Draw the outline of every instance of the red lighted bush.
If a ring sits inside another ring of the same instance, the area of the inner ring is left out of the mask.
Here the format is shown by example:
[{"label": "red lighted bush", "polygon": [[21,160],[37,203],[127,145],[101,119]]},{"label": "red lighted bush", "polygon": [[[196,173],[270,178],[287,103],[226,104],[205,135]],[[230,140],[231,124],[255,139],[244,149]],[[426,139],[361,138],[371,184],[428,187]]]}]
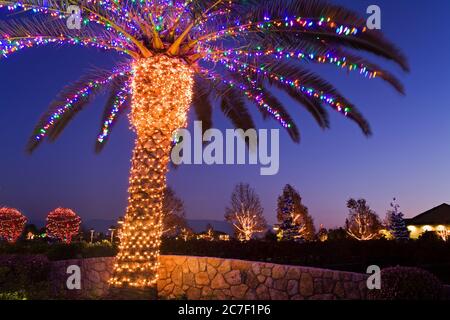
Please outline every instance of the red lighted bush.
[{"label": "red lighted bush", "polygon": [[71,242],[73,236],[79,232],[79,228],[81,223],[81,219],[75,212],[70,209],[62,208],[58,208],[48,214],[47,219],[47,223],[46,227],[48,235],[51,237],[57,238],[62,241],[68,244]]},{"label": "red lighted bush", "polygon": [[11,243],[17,242],[16,241],[21,234],[27,221],[26,217],[17,210],[12,208],[2,207],[4,208],[0,208],[0,238]]},{"label": "red lighted bush", "polygon": [[434,275],[429,272],[419,268],[411,267],[394,267],[383,269],[381,273],[381,290],[373,290],[369,291],[369,299],[376,300],[436,300],[440,298],[442,293],[442,284]]}]

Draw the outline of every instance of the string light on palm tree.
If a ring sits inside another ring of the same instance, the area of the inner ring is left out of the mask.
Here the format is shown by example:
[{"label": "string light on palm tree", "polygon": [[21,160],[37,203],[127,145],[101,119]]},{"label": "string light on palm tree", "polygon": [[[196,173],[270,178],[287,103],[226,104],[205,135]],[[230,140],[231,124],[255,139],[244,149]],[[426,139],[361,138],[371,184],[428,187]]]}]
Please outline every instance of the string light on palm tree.
[{"label": "string light on palm tree", "polygon": [[244,130],[255,126],[246,104],[247,99],[265,116],[277,120],[297,143],[300,139],[299,130],[286,108],[271,91],[273,87],[283,90],[310,113],[322,128],[329,128],[327,106],[357,123],[367,136],[371,133],[369,124],[352,104],[329,83],[307,69],[301,62],[324,63],[359,72],[365,77],[383,79],[403,93],[403,86],[393,75],[367,60],[350,51],[355,48],[376,54],[393,61],[408,71],[405,57],[380,32],[365,29],[365,20],[348,10],[319,1],[301,0],[160,0],[145,1],[111,0],[88,0],[80,3],[83,24],[80,30],[67,29],[65,6],[56,0],[0,0],[0,6],[15,13],[26,13],[0,22],[0,57],[7,57],[23,49],[46,45],[83,46],[118,52],[124,57],[113,70],[95,70],[62,91],[39,122],[27,147],[31,152],[46,139],[55,140],[72,118],[98,94],[106,90],[110,91],[96,143],[96,151],[102,150],[108,141],[112,129],[121,115],[127,114],[136,137],[130,172],[128,205],[120,234],[120,244],[111,284],[115,288],[153,288],[158,278],[160,237],[162,232],[162,201],[174,131],[187,125],[187,112],[192,105],[205,130],[211,127],[212,98],[219,98],[221,109],[234,125]]}]

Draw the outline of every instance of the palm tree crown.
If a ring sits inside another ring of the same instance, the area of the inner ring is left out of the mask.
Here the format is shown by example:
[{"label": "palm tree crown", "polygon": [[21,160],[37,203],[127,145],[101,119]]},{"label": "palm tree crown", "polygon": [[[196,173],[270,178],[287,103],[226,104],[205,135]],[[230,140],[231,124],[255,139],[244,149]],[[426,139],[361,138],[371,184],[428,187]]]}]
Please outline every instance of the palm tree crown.
[{"label": "palm tree crown", "polygon": [[284,106],[270,90],[274,88],[281,89],[310,112],[321,128],[329,128],[327,106],[355,121],[367,136],[371,133],[369,125],[356,108],[329,83],[304,67],[304,62],[332,64],[340,68],[358,72],[368,78],[382,78],[403,94],[403,85],[391,74],[347,49],[354,49],[370,52],[394,61],[407,71],[408,66],[403,55],[377,31],[368,30],[363,19],[346,9],[315,0],[84,0],[67,0],[81,7],[82,13],[82,26],[80,30],[72,30],[67,27],[67,4],[57,0],[24,0],[20,1],[0,0],[0,6],[24,13],[19,17],[0,22],[0,51],[5,58],[21,49],[49,44],[78,45],[117,51],[132,58],[111,71],[94,70],[61,92],[38,123],[28,145],[29,152],[34,150],[44,138],[56,139],[66,125],[97,93],[110,89],[110,96],[106,105],[101,129],[97,139],[97,151],[103,148],[118,117],[128,109],[130,104],[132,70],[129,63],[134,60],[160,55],[182,59],[195,70],[194,96],[192,104],[205,130],[211,127],[212,98],[219,98],[221,109],[236,127],[244,129],[255,127],[252,118],[246,107],[246,101],[253,102],[264,117],[273,117],[286,129],[294,141],[299,142],[299,130]]}]

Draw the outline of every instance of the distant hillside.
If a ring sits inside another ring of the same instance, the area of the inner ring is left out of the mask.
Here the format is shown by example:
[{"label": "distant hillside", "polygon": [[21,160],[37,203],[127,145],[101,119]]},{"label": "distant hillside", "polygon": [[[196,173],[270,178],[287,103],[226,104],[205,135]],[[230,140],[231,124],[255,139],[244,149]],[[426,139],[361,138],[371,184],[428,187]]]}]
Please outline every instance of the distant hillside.
[{"label": "distant hillside", "polygon": [[211,224],[213,228],[217,231],[225,232],[226,233],[230,235],[234,234],[233,233],[233,226],[229,223],[225,221],[209,220],[187,220],[189,227],[194,230],[193,231],[197,233],[201,232],[205,230],[208,224]]},{"label": "distant hillside", "polygon": [[[189,220],[188,218],[187,222],[190,228],[192,228],[194,232],[198,233],[206,230],[206,225],[211,224],[215,230],[224,232],[231,235],[233,234],[233,229],[232,225],[227,222],[223,221],[211,220]],[[90,219],[92,220],[82,221],[82,228],[88,230],[92,228],[99,232],[107,232],[110,226],[117,224],[117,220],[113,219]],[[45,226],[45,221],[38,220],[29,221],[39,227]]]},{"label": "distant hillside", "polygon": [[[85,230],[94,229],[100,232],[107,232],[110,226],[116,225],[118,220],[114,219],[90,219],[92,220],[82,221],[82,228],[87,229]],[[43,220],[32,220],[28,222],[35,225],[38,227],[45,227],[47,221]]]}]

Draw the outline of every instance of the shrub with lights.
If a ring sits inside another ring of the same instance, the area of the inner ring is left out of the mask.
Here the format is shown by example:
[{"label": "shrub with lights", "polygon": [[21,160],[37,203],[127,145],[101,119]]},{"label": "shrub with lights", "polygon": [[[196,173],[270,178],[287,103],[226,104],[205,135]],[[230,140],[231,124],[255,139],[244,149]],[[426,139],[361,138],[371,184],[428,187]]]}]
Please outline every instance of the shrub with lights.
[{"label": "shrub with lights", "polygon": [[258,196],[253,188],[251,188],[249,184],[240,183],[235,186],[232,194],[230,206],[226,208],[225,219],[233,225],[236,237],[241,241],[248,241],[252,239],[255,234],[263,232],[267,229],[267,224],[263,214],[264,212]]},{"label": "shrub with lights", "polygon": [[368,298],[372,300],[435,300],[440,299],[443,293],[443,288],[441,283],[438,278],[428,271],[414,267],[406,267],[398,266],[383,269],[381,273],[381,290],[369,290]]},{"label": "shrub with lights", "polygon": [[4,208],[0,208],[0,238],[9,242],[12,243],[16,242],[18,238],[21,234],[27,221],[27,218],[17,210],[12,208],[2,207]]},{"label": "shrub with lights", "polygon": [[73,236],[78,234],[80,225],[81,223],[81,219],[75,212],[70,209],[62,208],[58,208],[48,214],[46,227],[48,235],[58,239],[65,243],[70,244]]}]

